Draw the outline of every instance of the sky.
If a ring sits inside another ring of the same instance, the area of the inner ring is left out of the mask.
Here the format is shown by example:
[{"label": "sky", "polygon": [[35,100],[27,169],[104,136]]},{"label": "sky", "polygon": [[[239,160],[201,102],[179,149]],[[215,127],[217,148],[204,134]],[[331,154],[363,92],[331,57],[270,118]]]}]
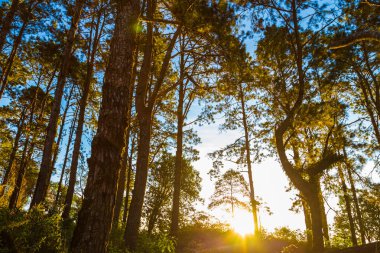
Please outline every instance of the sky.
[{"label": "sky", "polygon": [[[292,204],[291,198],[295,196],[295,191],[285,192],[288,185],[288,180],[279,163],[273,158],[268,158],[259,164],[253,164],[253,176],[255,191],[256,195],[262,199],[270,209],[273,214],[269,215],[266,211],[260,209],[259,217],[262,227],[268,231],[272,231],[277,227],[287,226],[293,229],[305,229],[303,213],[297,214],[289,210]],[[221,121],[208,125],[194,127],[203,142],[195,147],[200,153],[200,159],[192,164],[199,171],[202,178],[202,186],[201,197],[205,199],[205,205],[197,207],[201,210],[206,211],[224,221],[229,222],[228,215],[222,208],[211,210],[207,209],[210,197],[214,190],[214,181],[210,181],[209,175],[207,174],[212,167],[212,160],[208,158],[207,154],[221,148],[237,139],[242,134],[237,131],[220,132],[218,128]],[[251,222],[249,219],[247,222]]]},{"label": "sky", "polygon": [[[288,179],[276,157],[265,158],[261,164],[253,164],[253,177],[255,192],[256,196],[262,199],[266,206],[269,207],[272,214],[270,215],[264,210],[259,210],[259,220],[262,228],[269,232],[273,232],[275,228],[284,227],[295,229],[305,230],[305,225],[303,213],[297,213],[289,210],[292,205],[292,200],[297,194],[296,190],[286,191],[289,185]],[[220,119],[213,123],[208,125],[198,126],[193,126],[202,142],[195,147],[199,152],[200,159],[193,163],[195,169],[199,171],[202,179],[202,186],[201,197],[205,200],[205,204],[197,206],[198,210],[206,211],[219,219],[223,222],[231,223],[230,215],[221,208],[210,210],[207,208],[210,197],[213,193],[215,180],[211,181],[209,175],[207,174],[212,167],[212,161],[208,156],[208,154],[234,142],[238,138],[244,134],[238,131],[220,131],[219,126],[224,120]],[[328,222],[331,226],[334,222],[335,211],[337,210],[337,197],[333,195],[331,196],[325,196],[325,206]],[[361,174],[366,177],[367,176],[371,177],[374,182],[380,183],[380,175],[372,172],[375,165],[373,162],[368,162],[362,169]],[[246,215],[246,224],[253,227],[252,216]],[[226,166],[224,170],[234,168]],[[245,175],[247,183],[248,181],[247,175]]]}]

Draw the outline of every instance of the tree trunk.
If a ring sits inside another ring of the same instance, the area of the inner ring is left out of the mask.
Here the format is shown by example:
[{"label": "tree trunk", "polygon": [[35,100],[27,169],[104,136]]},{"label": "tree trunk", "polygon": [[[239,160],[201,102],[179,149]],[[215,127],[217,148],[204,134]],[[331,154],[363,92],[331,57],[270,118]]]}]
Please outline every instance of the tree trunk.
[{"label": "tree trunk", "polygon": [[70,90],[69,95],[66,102],[66,106],[64,112],[62,116],[60,129],[59,132],[55,147],[54,152],[52,163],[52,167],[54,170],[58,156],[59,152],[59,148],[62,140],[63,135],[63,131],[65,127],[67,113],[71,105],[70,105],[72,94],[74,90],[74,84],[73,84]]},{"label": "tree trunk", "polygon": [[7,14],[1,23],[2,26],[0,32],[0,51],[1,53],[5,44],[7,35],[8,35],[11,28],[12,23],[20,2],[20,0],[13,0],[9,10]]},{"label": "tree trunk", "polygon": [[149,215],[148,224],[148,235],[151,235],[153,231],[155,225],[157,221],[157,218],[159,211],[160,206],[159,205],[155,205],[150,216]]},{"label": "tree trunk", "polygon": [[366,244],[366,236],[365,227],[363,221],[360,207],[357,196],[355,184],[354,179],[353,180],[351,169],[353,169],[349,166],[347,161],[346,164],[347,172],[350,184],[352,194],[353,198],[354,205],[356,213],[356,217],[359,225],[359,230],[361,238],[361,244]]},{"label": "tree trunk", "polygon": [[23,131],[24,123],[25,125],[26,108],[23,108],[20,119],[19,120],[17,126],[17,130],[14,141],[13,145],[8,164],[5,174],[2,180],[2,183],[0,189],[0,197],[3,196],[5,189],[6,185],[8,182],[9,177],[13,169],[16,155],[19,146],[19,142]]},{"label": "tree trunk", "polygon": [[78,215],[78,220],[76,228],[75,228],[70,251],[74,253],[86,251],[96,253],[106,252],[108,239],[112,224],[116,195],[118,177],[122,150],[125,142],[123,137],[125,133],[125,129],[129,125],[128,112],[128,98],[133,82],[132,74],[135,62],[134,53],[137,48],[136,37],[136,29],[140,13],[140,2],[136,0],[129,0],[127,1],[117,1],[117,5],[115,27],[110,49],[110,57],[104,79],[102,103],[99,115],[98,129],[92,143],[92,153],[90,159],[88,160],[89,170],[82,207]]},{"label": "tree trunk", "polygon": [[[82,112],[86,109],[84,108],[83,107],[82,100],[80,105],[79,112],[79,117],[76,132],[76,138],[74,142],[74,148],[71,163],[69,181],[69,183],[65,199],[64,207],[62,215],[63,220],[64,219],[68,219],[70,213],[72,201],[74,193],[76,181],[77,168],[78,164],[80,150],[81,138],[83,132],[84,116],[84,112]],[[64,172],[64,166],[61,171]],[[70,138],[72,136],[73,132],[71,132],[71,134]],[[71,142],[71,138],[69,141]],[[70,143],[68,143],[69,147]]]},{"label": "tree trunk", "polygon": [[[147,179],[149,160],[150,147],[151,129],[153,109],[157,100],[158,94],[164,81],[170,62],[173,49],[176,41],[181,31],[181,27],[179,25],[170,42],[162,63],[161,69],[154,85],[148,86],[150,77],[151,67],[151,62],[153,47],[153,25],[148,22],[147,35],[147,40],[144,55],[144,59],[141,67],[139,81],[136,90],[136,110],[138,115],[139,127],[140,131],[139,135],[135,182],[134,187],[133,194],[127,221],[125,233],[125,239],[126,247],[131,250],[135,250],[137,243],[138,232],[141,220],[143,200],[144,200]],[[147,2],[147,17],[153,20],[153,14],[156,7],[155,0]],[[147,93],[149,89],[153,89],[152,93]]]},{"label": "tree trunk", "polygon": [[22,186],[22,182],[25,174],[28,162],[27,151],[29,143],[29,139],[30,137],[29,134],[26,138],[24,145],[20,167],[19,171],[18,171],[14,188],[9,201],[9,209],[15,209],[17,206],[18,199],[20,191]]},{"label": "tree trunk", "polygon": [[171,226],[170,231],[171,235],[177,237],[179,228],[179,217],[181,185],[182,170],[183,156],[183,139],[184,111],[183,113],[184,107],[184,98],[185,94],[184,85],[182,74],[183,57],[181,54],[181,73],[179,89],[179,95],[177,111],[177,138],[176,151],[175,164],[174,179],[173,202],[172,207]]},{"label": "tree trunk", "polygon": [[340,179],[342,187],[346,210],[349,221],[350,231],[351,235],[351,239],[353,246],[357,246],[358,245],[353,217],[351,206],[351,201],[349,196],[345,179],[344,174],[342,170],[341,166],[338,166],[338,172]]},{"label": "tree trunk", "polygon": [[[29,160],[27,155],[28,153],[27,151],[28,149],[31,133],[27,131],[26,136],[24,143],[24,147],[22,155],[22,159],[21,161],[19,170],[17,174],[16,179],[15,185],[9,201],[9,209],[13,209],[16,208],[17,203],[20,191],[22,186],[22,182],[24,177]],[[27,125],[32,126],[33,126],[33,122],[35,114],[36,105],[38,97],[39,87],[40,87],[41,75],[38,80],[36,90],[32,102],[31,100],[30,109],[30,113]],[[40,116],[43,115],[43,110],[44,106],[41,107],[41,112]],[[31,146],[34,148],[34,145]]]},{"label": "tree trunk", "polygon": [[42,203],[45,199],[50,182],[53,149],[55,137],[57,129],[58,119],[60,114],[60,110],[63,93],[67,74],[68,74],[75,38],[77,28],[80,18],[81,12],[84,6],[85,0],[76,0],[74,9],[74,13],[71,22],[71,26],[68,32],[64,52],[62,58],[60,71],[57,82],[55,94],[48,126],[47,129],[42,159],[39,173],[33,197],[31,203],[31,207]]},{"label": "tree trunk", "polygon": [[[313,243],[312,248],[312,252],[315,253],[319,253],[324,252],[323,228],[322,216],[322,212],[320,204],[319,196],[318,191],[314,190],[312,194],[306,197],[307,198],[310,209],[312,225]],[[315,186],[316,188],[316,184],[312,184]]]},{"label": "tree trunk", "polygon": [[[129,125],[126,130],[126,134],[125,145],[123,152],[121,165],[119,178],[118,183],[117,197],[115,205],[114,218],[114,222],[118,227],[119,220],[123,199],[125,189],[126,179],[127,170],[128,170],[127,195],[129,194],[128,189],[129,191],[130,171],[129,166],[133,159],[128,160],[129,148],[131,133],[131,125]],[[131,87],[128,99],[128,117],[131,118],[132,114],[133,101],[134,85],[131,85]],[[133,84],[134,84],[136,78],[137,72],[137,62],[135,62],[132,76]],[[137,61],[138,56],[138,48],[135,52],[135,60]],[[133,153],[133,139],[132,142],[132,149],[131,158]],[[125,223],[125,216],[124,214],[123,219]],[[126,199],[126,205],[128,205],[128,201]],[[127,208],[125,206],[125,211]]]},{"label": "tree trunk", "polygon": [[329,230],[326,213],[324,203],[320,182],[320,180],[318,180],[317,183],[318,196],[320,203],[321,212],[323,231],[324,241],[327,246],[329,247],[330,245]]},{"label": "tree trunk", "polygon": [[132,139],[131,151],[128,159],[128,169],[126,187],[126,193],[124,205],[123,219],[123,223],[127,222],[126,221],[128,212],[129,204],[130,187],[132,179],[132,165],[135,142],[133,137]]},{"label": "tree trunk", "polygon": [[305,198],[301,197],[301,200],[304,214],[306,230],[307,245],[307,249],[311,249],[312,247],[312,229],[311,216],[309,207],[307,203],[304,199]]},{"label": "tree trunk", "polygon": [[[143,202],[145,193],[148,171],[150,146],[152,113],[152,107],[146,106],[147,96],[148,85],[151,74],[152,57],[153,47],[153,24],[149,22],[147,25],[146,39],[144,51],[144,58],[141,67],[137,85],[136,88],[136,111],[139,116],[138,118],[139,134],[137,153],[136,172],[133,192],[126,225],[125,234],[124,233],[126,248],[129,250],[134,251],[137,244],[138,231],[140,226]],[[155,0],[147,0],[146,4],[147,8],[146,18],[153,19],[155,8]]]},{"label": "tree trunk", "polygon": [[[10,175],[13,169],[16,155],[18,148],[18,144],[19,142],[24,129],[23,129],[25,124],[25,120],[27,108],[25,107],[22,111],[21,116],[17,125],[17,130],[13,147],[10,156],[10,158],[7,169],[3,178],[2,185],[4,187],[0,187],[0,197],[3,196],[4,192],[5,184],[7,184]],[[38,93],[42,76],[42,74],[41,74],[38,79],[37,84],[37,88],[34,96],[32,101],[30,107],[29,125],[33,124],[32,121],[34,116],[35,106],[36,100],[37,102]],[[40,117],[41,117],[45,103],[45,98],[42,102],[41,107],[41,113]],[[50,82],[48,83],[47,89],[49,88]]]},{"label": "tree trunk", "polygon": [[117,227],[118,226],[120,215],[123,200],[124,190],[125,192],[126,176],[128,168],[128,162],[129,146],[130,132],[130,128],[128,128],[126,136],[126,141],[124,149],[123,154],[120,171],[120,173],[117,185],[118,185],[116,199],[114,214],[114,223]]},{"label": "tree trunk", "polygon": [[8,78],[11,71],[16,54],[22,39],[23,34],[27,26],[29,20],[25,20],[27,21],[24,21],[22,26],[20,29],[19,33],[14,42],[12,50],[8,59],[5,65],[5,69],[2,69],[1,82],[2,82],[0,90],[0,99],[1,99],[4,93],[8,83]]},{"label": "tree trunk", "polygon": [[77,119],[78,108],[76,108],[72,122],[71,126],[70,127],[68,139],[63,164],[61,169],[61,173],[58,185],[55,201],[55,205],[57,205],[59,200],[62,189],[62,183],[66,168],[67,165],[70,148],[72,142],[73,134],[74,136],[74,131]]},{"label": "tree trunk", "polygon": [[244,132],[245,142],[245,148],[247,164],[248,169],[248,173],[250,192],[250,198],[252,210],[254,224],[254,228],[255,234],[259,233],[259,228],[257,210],[257,202],[255,198],[255,194],[253,180],[252,165],[251,156],[251,152],[249,136],[249,130],[246,113],[244,94],[242,85],[240,83],[240,89],[239,96],[241,104],[243,121]]},{"label": "tree trunk", "polygon": [[128,214],[127,222],[125,232],[125,238],[126,244],[128,249],[135,250],[137,243],[138,231],[140,226],[142,211],[143,204],[145,193],[147,180],[150,148],[151,130],[151,118],[150,111],[148,115],[140,115],[139,130],[139,137],[137,150],[138,152],[137,156],[136,169],[135,179],[133,193],[131,202]]},{"label": "tree trunk", "polygon": [[[102,13],[98,13],[97,21],[95,24],[93,16],[91,31],[90,30],[91,36],[89,42],[89,47],[87,57],[87,65],[86,76],[84,80],[83,91],[79,106],[79,115],[74,145],[73,153],[71,161],[70,174],[69,179],[69,183],[65,200],[64,209],[61,217],[65,220],[69,218],[75,188],[77,172],[80,150],[82,139],[83,131],[85,120],[85,114],[87,103],[88,98],[90,91],[91,85],[91,81],[93,77],[93,72],[95,60],[95,56],[98,48],[98,44],[100,37],[102,33],[102,28],[100,28],[101,19]],[[92,30],[95,25],[95,32],[93,40],[92,38]]]}]

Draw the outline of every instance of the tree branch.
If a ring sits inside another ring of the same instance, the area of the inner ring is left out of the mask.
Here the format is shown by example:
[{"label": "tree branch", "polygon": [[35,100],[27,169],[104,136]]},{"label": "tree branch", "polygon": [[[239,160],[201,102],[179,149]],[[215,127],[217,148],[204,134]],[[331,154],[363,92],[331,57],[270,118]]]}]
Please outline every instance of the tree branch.
[{"label": "tree branch", "polygon": [[358,31],[344,38],[333,43],[330,47],[330,49],[338,49],[343,48],[362,41],[369,41],[380,42],[380,32],[376,31]]},{"label": "tree branch", "polygon": [[333,154],[329,154],[325,156],[321,159],[321,160],[309,166],[309,167],[307,170],[308,174],[311,175],[316,175],[328,169],[333,165],[344,160],[344,156],[342,155]]}]

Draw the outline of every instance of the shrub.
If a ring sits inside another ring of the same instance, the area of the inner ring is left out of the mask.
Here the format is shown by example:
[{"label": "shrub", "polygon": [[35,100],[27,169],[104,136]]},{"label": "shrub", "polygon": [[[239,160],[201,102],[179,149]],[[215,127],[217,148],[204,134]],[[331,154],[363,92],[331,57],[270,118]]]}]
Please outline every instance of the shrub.
[{"label": "shrub", "polygon": [[41,207],[37,207],[27,212],[19,210],[10,210],[6,208],[0,208],[0,231],[1,235],[0,240],[0,252],[7,252],[17,249],[17,252],[64,252],[61,231],[61,219],[59,215],[55,215],[47,216]]},{"label": "shrub", "polygon": [[175,248],[176,242],[173,238],[166,234],[149,235],[145,234],[141,234],[139,237],[137,250],[135,251],[138,253],[171,253],[175,252]]}]

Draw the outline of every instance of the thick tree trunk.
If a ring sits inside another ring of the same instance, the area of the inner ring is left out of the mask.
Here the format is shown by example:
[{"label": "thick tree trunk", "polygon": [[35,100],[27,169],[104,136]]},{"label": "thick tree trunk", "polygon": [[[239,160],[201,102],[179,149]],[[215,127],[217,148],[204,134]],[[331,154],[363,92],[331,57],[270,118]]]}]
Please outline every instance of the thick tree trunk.
[{"label": "thick tree trunk", "polygon": [[255,198],[255,194],[253,180],[252,164],[251,157],[251,152],[249,136],[249,130],[246,113],[244,94],[242,85],[240,83],[240,89],[239,96],[241,104],[244,132],[245,148],[248,172],[249,183],[250,191],[250,199],[252,210],[254,225],[254,229],[255,233],[259,233],[259,228],[257,210],[257,202]]},{"label": "thick tree trunk", "polygon": [[354,221],[351,206],[351,201],[349,196],[347,187],[343,171],[342,170],[341,166],[338,166],[338,172],[341,183],[342,188],[343,192],[343,198],[344,196],[346,210],[349,221],[350,231],[351,235],[351,239],[353,246],[357,246],[358,244],[356,234]]},{"label": "thick tree trunk", "polygon": [[181,184],[183,156],[183,139],[184,111],[183,113],[184,107],[184,98],[185,94],[183,78],[181,77],[179,88],[179,95],[177,111],[177,141],[175,162],[174,181],[173,199],[171,221],[171,226],[170,231],[171,235],[177,237],[179,228],[179,218],[180,200]]},{"label": "thick tree trunk", "polygon": [[[320,253],[324,252],[323,226],[322,217],[322,212],[320,204],[319,196],[318,191],[315,190],[312,194],[306,197],[309,205],[310,209],[312,224],[313,243],[312,248],[312,252],[315,253]],[[316,184],[312,184],[312,186],[316,187]]]},{"label": "thick tree trunk", "polygon": [[89,172],[82,207],[79,213],[77,225],[74,232],[70,251],[74,253],[83,251],[97,253],[106,252],[108,239],[112,224],[116,195],[118,177],[122,151],[124,144],[124,139],[125,130],[129,123],[128,114],[128,98],[131,87],[133,85],[134,53],[137,48],[136,37],[136,29],[140,13],[140,1],[134,0],[122,1],[118,0],[117,7],[114,34],[112,39],[110,51],[110,59],[106,70],[103,88],[102,106],[100,111],[97,132],[92,143],[92,152],[91,157],[88,162],[89,166]]},{"label": "thick tree trunk", "polygon": [[13,0],[9,10],[7,14],[1,23],[0,38],[0,51],[1,53],[5,44],[7,35],[8,35],[11,28],[12,23],[14,19],[16,12],[17,12],[20,1],[21,0]]},{"label": "thick tree trunk", "polygon": [[55,199],[55,205],[57,205],[62,191],[62,186],[63,178],[65,173],[69,155],[70,149],[70,148],[72,141],[77,120],[78,108],[79,107],[77,107],[74,114],[71,125],[69,131],[68,141],[67,142],[65,154],[62,167],[61,170],[60,179],[59,179],[57,191]]},{"label": "thick tree trunk", "polygon": [[86,0],[76,0],[74,9],[74,13],[71,22],[71,26],[68,32],[64,52],[62,58],[60,71],[57,82],[55,94],[48,126],[46,134],[42,159],[39,173],[33,197],[31,203],[31,207],[42,203],[45,199],[50,182],[52,159],[54,142],[57,129],[58,119],[59,119],[61,103],[66,79],[69,69],[75,38],[77,28],[85,1]]},{"label": "thick tree trunk", "polygon": [[125,233],[125,237],[127,248],[133,250],[136,248],[137,242],[138,232],[140,225],[141,220],[142,210],[146,187],[148,172],[149,156],[150,150],[151,128],[151,118],[150,111],[148,115],[140,115],[140,118],[145,118],[139,122],[139,137],[137,150],[138,150],[136,166],[136,172],[133,193],[128,215]]},{"label": "thick tree trunk", "polygon": [[[310,180],[306,181],[299,172],[290,162],[287,157],[284,144],[282,137],[284,133],[284,129],[288,128],[289,121],[283,121],[276,130],[275,134],[276,140],[276,145],[279,157],[283,168],[287,175],[291,181],[301,193],[305,198],[310,209],[311,217],[313,239],[312,252],[317,253],[323,252],[324,248],[323,232],[322,213],[320,197],[318,189],[319,176],[313,174],[316,173],[307,169],[309,173],[309,179]],[[323,158],[320,162],[320,166],[318,166],[318,171],[322,171],[327,168],[332,164],[336,162],[334,159]]]}]

